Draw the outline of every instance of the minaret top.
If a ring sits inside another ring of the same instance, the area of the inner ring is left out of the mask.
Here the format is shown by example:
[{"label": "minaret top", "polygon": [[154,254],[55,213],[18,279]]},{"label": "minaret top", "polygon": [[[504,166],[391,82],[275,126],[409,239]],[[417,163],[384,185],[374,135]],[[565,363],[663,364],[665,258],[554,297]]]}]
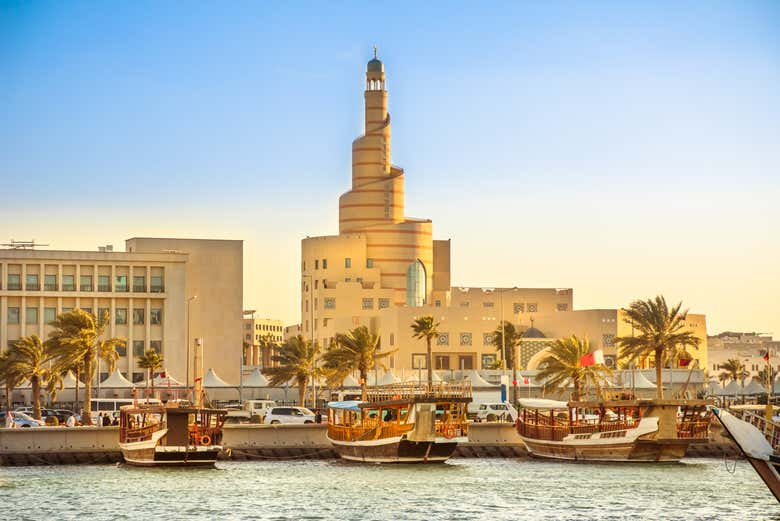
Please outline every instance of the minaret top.
[{"label": "minaret top", "polygon": [[383,63],[377,57],[377,47],[375,44],[373,48],[374,52],[374,58],[368,62],[367,67],[367,72],[378,72],[382,73],[384,70]]}]

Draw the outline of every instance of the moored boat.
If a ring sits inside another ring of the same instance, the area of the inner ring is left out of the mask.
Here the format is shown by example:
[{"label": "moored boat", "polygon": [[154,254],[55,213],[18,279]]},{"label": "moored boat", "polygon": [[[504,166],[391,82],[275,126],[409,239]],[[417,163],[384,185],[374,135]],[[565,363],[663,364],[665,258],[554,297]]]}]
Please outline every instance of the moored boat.
[{"label": "moored boat", "polygon": [[337,453],[345,460],[381,463],[392,463],[443,462],[452,456],[459,442],[467,441],[468,429],[466,406],[472,400],[470,381],[459,382],[424,384],[397,384],[367,388],[366,400],[332,402],[328,403],[328,438]]},{"label": "moored boat", "polygon": [[130,465],[141,466],[213,466],[222,447],[222,428],[226,414],[225,410],[191,407],[168,407],[158,404],[139,404],[122,406],[120,417],[120,441],[119,446],[125,462]]},{"label": "moored boat", "polygon": [[517,421],[517,430],[527,449],[533,456],[569,460],[599,461],[674,462],[683,458],[690,443],[706,442],[709,434],[709,414],[706,407],[707,403],[701,400],[632,400],[581,402],[566,402],[542,399],[524,399],[519,401],[522,408]]}]

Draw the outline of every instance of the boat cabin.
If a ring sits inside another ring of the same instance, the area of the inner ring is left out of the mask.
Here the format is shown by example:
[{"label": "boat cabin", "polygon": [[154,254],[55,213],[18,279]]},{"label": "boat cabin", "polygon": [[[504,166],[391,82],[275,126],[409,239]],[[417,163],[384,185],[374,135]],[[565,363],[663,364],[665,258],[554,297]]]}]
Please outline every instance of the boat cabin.
[{"label": "boat cabin", "polygon": [[158,445],[171,447],[176,446],[183,447],[221,445],[222,439],[222,428],[226,415],[226,410],[185,407],[168,407],[158,404],[140,404],[136,406],[130,405],[121,407],[120,424],[120,443],[131,443],[151,440],[155,432],[167,429],[167,433],[160,439]]}]

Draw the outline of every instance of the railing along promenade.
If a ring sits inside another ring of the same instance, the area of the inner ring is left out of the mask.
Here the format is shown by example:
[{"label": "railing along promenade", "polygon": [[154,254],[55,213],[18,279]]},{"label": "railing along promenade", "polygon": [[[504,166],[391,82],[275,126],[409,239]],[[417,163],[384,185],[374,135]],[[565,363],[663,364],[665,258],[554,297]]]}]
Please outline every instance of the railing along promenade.
[{"label": "railing along promenade", "polygon": [[373,403],[387,401],[426,401],[430,400],[447,401],[463,401],[472,397],[472,388],[470,379],[458,382],[414,383],[402,383],[367,387],[366,392],[366,402]]}]

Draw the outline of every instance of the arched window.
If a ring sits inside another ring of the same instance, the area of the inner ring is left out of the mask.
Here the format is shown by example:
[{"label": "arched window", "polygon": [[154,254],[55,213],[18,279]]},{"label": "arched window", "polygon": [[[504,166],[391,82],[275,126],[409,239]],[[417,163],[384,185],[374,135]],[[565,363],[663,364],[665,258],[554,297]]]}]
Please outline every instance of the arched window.
[{"label": "arched window", "polygon": [[422,307],[425,303],[427,290],[426,285],[426,272],[423,263],[418,259],[409,265],[406,274],[406,302],[409,307]]}]

